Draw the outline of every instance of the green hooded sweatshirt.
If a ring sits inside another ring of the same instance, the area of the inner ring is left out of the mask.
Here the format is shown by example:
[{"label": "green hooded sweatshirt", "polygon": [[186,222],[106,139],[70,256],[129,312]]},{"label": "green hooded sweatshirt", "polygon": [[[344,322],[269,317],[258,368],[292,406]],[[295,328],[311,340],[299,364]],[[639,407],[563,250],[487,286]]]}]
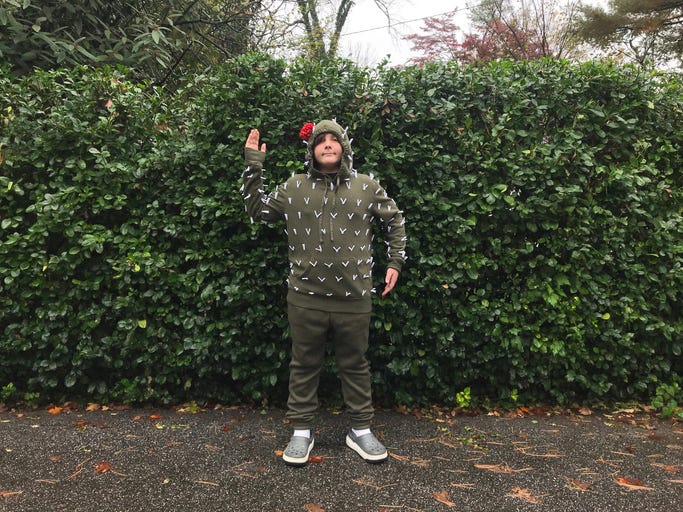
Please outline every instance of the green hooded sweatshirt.
[{"label": "green hooded sweatshirt", "polygon": [[[400,271],[405,261],[406,237],[402,213],[377,181],[352,169],[353,154],[347,133],[335,121],[325,120],[316,124],[307,143],[306,159],[307,174],[294,174],[271,193],[266,193],[263,186],[263,165],[266,154],[246,147],[242,190],[247,211],[253,221],[258,220],[268,222],[285,219],[289,250],[288,302],[296,306],[332,312],[370,312],[371,306],[373,257],[372,252],[373,233],[372,222],[378,218],[383,224],[388,252],[388,266]],[[333,133],[342,146],[343,152],[339,173],[333,176],[317,171],[313,155],[313,140],[322,133]]]}]

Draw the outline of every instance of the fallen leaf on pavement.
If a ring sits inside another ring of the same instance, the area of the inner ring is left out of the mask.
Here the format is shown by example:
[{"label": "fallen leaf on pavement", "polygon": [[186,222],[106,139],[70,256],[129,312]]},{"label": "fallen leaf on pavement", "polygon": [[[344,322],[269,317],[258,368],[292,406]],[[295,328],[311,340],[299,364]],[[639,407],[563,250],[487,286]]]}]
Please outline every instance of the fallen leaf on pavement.
[{"label": "fallen leaf on pavement", "polygon": [[449,507],[454,507],[455,503],[451,501],[450,502],[450,497],[448,492],[444,490],[445,491],[439,492],[434,492],[433,495],[434,499],[439,502]]},{"label": "fallen leaf on pavement", "polygon": [[627,414],[632,414],[638,412],[638,410],[633,408],[626,408],[624,409],[619,409],[615,411],[614,410],[614,414],[624,413]]},{"label": "fallen leaf on pavement", "polygon": [[540,498],[547,496],[545,495],[534,496],[529,490],[522,488],[518,487],[514,487],[511,493],[506,495],[515,498],[521,499],[529,503],[536,504],[540,503]]},{"label": "fallen leaf on pavement", "polygon": [[657,467],[671,473],[676,473],[678,472],[680,468],[678,466],[662,464],[660,463],[651,463],[651,466],[656,467]]},{"label": "fallen leaf on pavement", "polygon": [[162,418],[162,416],[158,414],[152,414],[154,415],[150,415],[149,419],[153,421],[154,421],[158,420]]},{"label": "fallen leaf on pavement", "polygon": [[89,403],[86,407],[86,411],[93,412],[91,411],[96,411],[101,409],[101,405],[96,403]]},{"label": "fallen leaf on pavement", "polygon": [[275,450],[274,453],[277,457],[282,457],[284,452],[282,451],[284,450]]},{"label": "fallen leaf on pavement", "polygon": [[619,477],[615,479],[616,483],[630,490],[654,490],[650,487],[647,487],[644,483],[637,479],[627,478],[623,477]]},{"label": "fallen leaf on pavement", "polygon": [[585,492],[586,491],[591,487],[590,483],[583,482],[572,478],[566,477],[567,483],[568,483],[568,487],[571,489],[577,490]]},{"label": "fallen leaf on pavement", "polygon": [[0,491],[0,497],[5,497],[22,494],[23,491]]},{"label": "fallen leaf on pavement", "polygon": [[63,407],[53,406],[49,408],[48,408],[47,412],[50,414],[55,415],[59,414],[63,411]]},{"label": "fallen leaf on pavement", "polygon": [[325,512],[325,509],[320,505],[316,503],[308,503],[305,508],[306,512]]},{"label": "fallen leaf on pavement", "polygon": [[324,458],[323,456],[309,456],[309,457],[308,461],[312,463],[319,463],[323,462]]},{"label": "fallen leaf on pavement", "polygon": [[73,402],[65,402],[63,405],[63,409],[66,411],[78,410],[79,406],[77,403]]},{"label": "fallen leaf on pavement", "polygon": [[106,461],[102,461],[95,466],[96,473],[102,473],[107,472],[112,470],[112,469],[111,465],[107,462]]},{"label": "fallen leaf on pavement", "polygon": [[195,401],[191,401],[182,405],[176,409],[176,412],[180,414],[197,414],[203,410]]},{"label": "fallen leaf on pavement", "polygon": [[579,414],[586,416],[594,414],[593,413],[593,411],[587,407],[581,407],[578,412],[579,412]]},{"label": "fallen leaf on pavement", "polygon": [[104,461],[103,461],[101,462],[95,466],[95,471],[100,474],[103,473],[110,472],[121,477],[124,477],[128,476],[120,472],[114,470],[108,462]]},{"label": "fallen leaf on pavement", "polygon": [[517,414],[520,416],[522,416],[530,414],[530,409],[527,407],[522,406],[517,409]]}]

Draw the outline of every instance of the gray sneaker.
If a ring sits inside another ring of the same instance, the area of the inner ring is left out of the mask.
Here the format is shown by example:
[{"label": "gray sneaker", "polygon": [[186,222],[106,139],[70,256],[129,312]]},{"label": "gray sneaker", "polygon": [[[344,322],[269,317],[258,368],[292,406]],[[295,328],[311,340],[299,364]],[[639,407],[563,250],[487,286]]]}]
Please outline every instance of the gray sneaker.
[{"label": "gray sneaker", "polygon": [[359,454],[363,459],[370,463],[380,463],[385,461],[388,456],[387,450],[377,438],[371,433],[360,436],[356,436],[351,429],[346,437],[346,445]]},{"label": "gray sneaker", "polygon": [[312,433],[310,438],[299,436],[292,436],[283,454],[283,459],[286,464],[292,466],[303,466],[308,462],[311,451],[314,445],[314,437]]}]

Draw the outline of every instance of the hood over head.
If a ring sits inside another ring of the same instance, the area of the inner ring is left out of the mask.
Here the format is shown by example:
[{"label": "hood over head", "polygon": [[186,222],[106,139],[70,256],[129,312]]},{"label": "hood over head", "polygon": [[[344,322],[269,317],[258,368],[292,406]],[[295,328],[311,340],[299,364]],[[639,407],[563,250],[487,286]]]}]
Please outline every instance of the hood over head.
[{"label": "hood over head", "polygon": [[333,120],[322,120],[315,124],[313,129],[307,141],[306,160],[305,164],[311,172],[319,172],[315,165],[314,152],[314,140],[320,135],[326,133],[331,133],[336,136],[342,147],[343,154],[341,159],[339,176],[343,179],[348,178],[352,172],[353,156],[353,152],[351,148],[351,142],[347,134],[347,130],[343,128]]}]

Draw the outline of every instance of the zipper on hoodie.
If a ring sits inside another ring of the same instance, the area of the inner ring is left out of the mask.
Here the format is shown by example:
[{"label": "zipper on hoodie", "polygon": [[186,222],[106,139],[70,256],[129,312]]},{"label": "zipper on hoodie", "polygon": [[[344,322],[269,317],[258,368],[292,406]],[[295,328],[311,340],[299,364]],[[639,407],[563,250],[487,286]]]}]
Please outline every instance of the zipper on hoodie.
[{"label": "zipper on hoodie", "polygon": [[[338,172],[333,180],[327,174],[323,179],[325,183],[325,191],[321,207],[322,213],[319,224],[320,238],[320,242],[324,243],[323,230],[323,219],[325,211],[325,207],[329,201],[328,200],[328,192],[332,192],[332,198],[331,209],[336,208],[336,201],[337,191],[340,186],[340,177]],[[330,214],[329,220],[330,236],[330,240],[334,242],[334,229],[333,218]],[[328,215],[332,212],[328,210]]]}]

